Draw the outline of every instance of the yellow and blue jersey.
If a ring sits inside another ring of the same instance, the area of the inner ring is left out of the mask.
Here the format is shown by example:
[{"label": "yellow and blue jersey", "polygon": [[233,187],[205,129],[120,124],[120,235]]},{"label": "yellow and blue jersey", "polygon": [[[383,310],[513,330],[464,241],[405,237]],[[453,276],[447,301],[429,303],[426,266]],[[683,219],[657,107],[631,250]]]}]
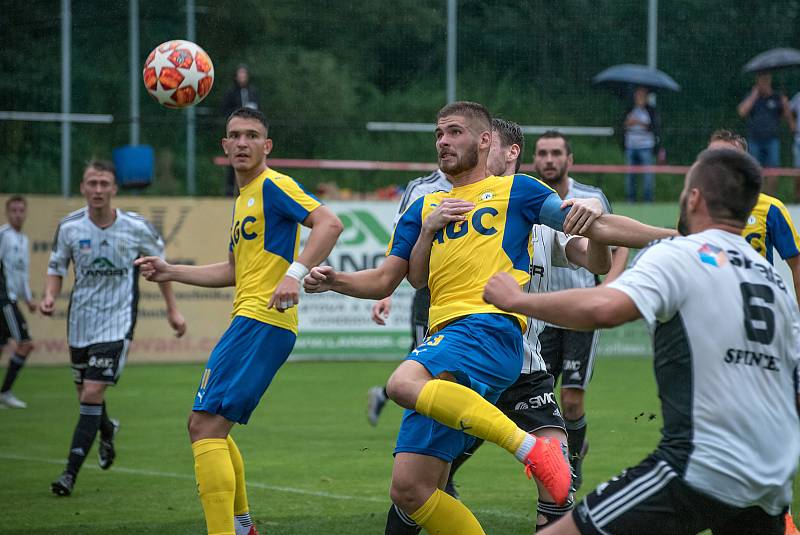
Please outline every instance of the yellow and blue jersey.
[{"label": "yellow and blue jersey", "polygon": [[[519,174],[511,176],[491,176],[472,184],[453,188],[451,192],[438,192],[425,195],[414,202],[398,221],[387,253],[408,260],[419,235],[422,223],[443,198],[455,198],[472,202],[476,205],[463,222],[452,222],[437,233],[432,243],[428,284],[431,294],[429,322],[431,332],[437,331],[441,326],[458,317],[481,313],[506,313],[482,300],[483,287],[496,272],[509,272],[522,286],[528,282],[532,248],[530,236],[533,225],[539,223],[561,230],[567,210],[559,209],[562,201],[555,191],[537,179],[527,175]],[[513,314],[524,331],[528,318],[520,314]]]},{"label": "yellow and blue jersey", "polygon": [[748,219],[742,235],[759,254],[766,258],[768,262],[773,263],[773,248],[777,250],[781,258],[785,260],[800,254],[800,239],[785,205],[779,200],[763,193],[759,195],[757,203]]},{"label": "yellow and blue jersey", "polygon": [[322,203],[308,193],[291,178],[268,168],[263,173],[242,188],[235,203],[229,247],[235,258],[236,291],[232,315],[247,317],[297,333],[297,307],[293,307],[282,313],[267,307],[269,300],[297,254],[300,238],[300,223]]}]

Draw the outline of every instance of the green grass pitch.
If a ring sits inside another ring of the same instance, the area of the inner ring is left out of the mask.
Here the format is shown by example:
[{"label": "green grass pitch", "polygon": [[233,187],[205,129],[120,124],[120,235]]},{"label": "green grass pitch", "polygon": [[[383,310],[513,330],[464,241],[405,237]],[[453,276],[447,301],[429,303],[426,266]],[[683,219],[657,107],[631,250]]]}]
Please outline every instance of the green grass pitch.
[{"label": "green grass pitch", "polygon": [[[118,460],[109,472],[99,471],[94,447],[70,498],[51,496],[48,484],[60,473],[77,416],[77,403],[67,367],[30,367],[20,376],[15,393],[30,404],[27,410],[0,410],[0,534],[81,534],[143,533],[176,535],[204,533],[204,522],[193,479],[193,461],[184,425],[203,366],[195,365],[132,365],[125,370],[120,384],[108,396],[111,416],[121,419],[122,427],[117,439]],[[383,532],[391,465],[391,451],[402,410],[388,405],[377,428],[368,427],[365,417],[366,388],[383,382],[396,364],[384,362],[291,362],[281,370],[247,426],[237,426],[233,433],[245,458],[251,512],[262,534],[318,534],[325,533],[374,534]],[[661,420],[649,358],[601,358],[587,397],[590,449],[585,466],[584,493],[639,460],[657,445]],[[488,444],[458,473],[457,482],[464,502],[474,511],[488,533],[531,534],[534,520],[535,486],[524,477],[522,467],[508,453]]]}]

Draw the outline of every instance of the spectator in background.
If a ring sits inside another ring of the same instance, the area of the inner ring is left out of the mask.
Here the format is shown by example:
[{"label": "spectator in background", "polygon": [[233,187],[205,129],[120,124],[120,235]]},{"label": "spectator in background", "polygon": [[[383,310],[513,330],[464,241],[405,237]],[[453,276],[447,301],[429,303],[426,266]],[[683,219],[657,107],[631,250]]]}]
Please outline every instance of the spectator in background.
[{"label": "spectator in background", "polygon": [[[793,97],[789,103],[789,112],[787,116],[790,128],[793,134],[793,166],[800,169],[800,92],[797,92]],[[794,194],[794,199],[795,203],[800,202],[800,177],[795,177]]]},{"label": "spectator in background", "polygon": [[[222,110],[222,114],[225,121],[227,121],[230,115],[236,110],[243,107],[258,110],[259,108],[259,100],[257,91],[250,83],[249,68],[244,64],[240,64],[237,68],[233,84],[226,92],[223,97]],[[238,194],[233,167],[226,167],[225,191],[225,196],[234,196]]]},{"label": "spectator in background", "polygon": [[[634,92],[633,104],[626,112],[624,122],[624,138],[625,160],[626,165],[653,165],[655,153],[659,144],[660,119],[654,107],[648,103],[649,90],[644,87],[637,87]],[[651,171],[643,174],[643,183],[642,200],[646,202],[654,201],[655,176]],[[627,172],[625,185],[626,197],[629,202],[637,202],[637,174]]]},{"label": "spectator in background", "polygon": [[[737,113],[746,120],[746,131],[749,153],[754,156],[763,167],[778,167],[780,163],[780,145],[778,136],[781,117],[785,117],[791,126],[791,121],[788,103],[786,96],[775,92],[772,86],[772,74],[768,72],[761,72],[756,75],[756,82],[748,96],[737,106]],[[765,177],[765,194],[774,195],[777,184],[777,177]]]}]

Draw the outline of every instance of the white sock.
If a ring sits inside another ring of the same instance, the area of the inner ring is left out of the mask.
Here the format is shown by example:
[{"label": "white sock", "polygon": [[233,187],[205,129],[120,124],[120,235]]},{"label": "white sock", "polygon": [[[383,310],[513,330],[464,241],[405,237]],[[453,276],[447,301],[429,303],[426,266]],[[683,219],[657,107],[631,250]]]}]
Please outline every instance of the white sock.
[{"label": "white sock", "polygon": [[524,463],[529,453],[533,448],[535,444],[536,440],[533,435],[528,434],[522,443],[516,451],[514,455],[519,461]]},{"label": "white sock", "polygon": [[249,512],[243,514],[234,516],[235,522],[235,527],[236,535],[248,535],[248,534],[253,523],[251,518]]}]

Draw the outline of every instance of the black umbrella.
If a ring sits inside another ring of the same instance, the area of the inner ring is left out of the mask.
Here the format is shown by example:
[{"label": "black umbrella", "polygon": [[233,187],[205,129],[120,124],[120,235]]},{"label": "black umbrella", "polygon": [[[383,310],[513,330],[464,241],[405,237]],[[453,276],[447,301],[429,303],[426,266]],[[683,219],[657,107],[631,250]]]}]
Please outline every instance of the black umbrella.
[{"label": "black umbrella", "polygon": [[775,48],[759,54],[750,60],[743,68],[744,73],[753,73],[774,70],[796,66],[800,66],[800,50],[789,48]]},{"label": "black umbrella", "polygon": [[662,71],[650,68],[644,65],[630,64],[620,64],[608,68],[598,74],[592,79],[592,83],[596,85],[607,85],[617,89],[623,88],[626,86],[642,86],[651,89],[666,89],[674,91],[680,91],[680,86],[668,75]]}]

